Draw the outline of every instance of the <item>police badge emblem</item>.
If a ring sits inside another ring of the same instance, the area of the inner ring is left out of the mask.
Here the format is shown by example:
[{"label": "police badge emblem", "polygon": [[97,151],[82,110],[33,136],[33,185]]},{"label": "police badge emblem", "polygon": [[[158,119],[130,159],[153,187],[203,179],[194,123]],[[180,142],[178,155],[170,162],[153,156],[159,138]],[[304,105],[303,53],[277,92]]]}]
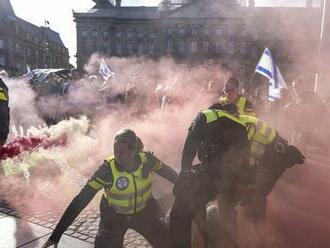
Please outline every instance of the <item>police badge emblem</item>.
[{"label": "police badge emblem", "polygon": [[129,180],[125,177],[119,177],[116,181],[116,185],[117,189],[121,190],[125,190],[128,186],[129,184]]}]

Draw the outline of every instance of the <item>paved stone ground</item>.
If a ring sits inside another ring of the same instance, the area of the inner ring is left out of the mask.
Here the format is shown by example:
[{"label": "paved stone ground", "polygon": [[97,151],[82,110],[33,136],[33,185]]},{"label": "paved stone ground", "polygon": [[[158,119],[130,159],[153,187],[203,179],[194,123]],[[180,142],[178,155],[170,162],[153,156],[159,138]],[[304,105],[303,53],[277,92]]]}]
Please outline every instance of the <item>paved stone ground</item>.
[{"label": "paved stone ground", "polygon": [[[35,224],[50,230],[54,229],[65,209],[65,205],[62,205],[63,201],[60,195],[55,195],[49,192],[46,187],[38,189],[45,199],[49,199],[53,202],[58,202],[58,209],[34,209],[34,211],[28,215],[21,216],[18,212],[13,209],[4,201],[0,200],[0,214],[12,216],[24,221]],[[79,215],[65,233],[67,235],[73,238],[86,242],[90,244],[94,244],[95,239],[100,219],[99,214],[99,207],[100,195],[97,195],[93,200]],[[133,230],[129,229],[126,234],[124,240],[124,248],[130,248],[139,247],[146,248],[151,247],[147,241],[139,234]],[[81,182],[85,182],[87,178],[83,178],[76,174],[75,177],[69,177],[68,179],[73,185],[77,185],[80,189],[82,187]],[[159,204],[165,209],[169,209],[168,203],[162,202]],[[158,198],[161,194],[157,191],[153,194]]]},{"label": "paved stone ground", "polygon": [[[87,208],[78,216],[74,222],[68,229],[65,234],[71,237],[93,244],[94,242],[98,227],[99,219],[99,211],[95,209],[91,208]],[[20,218],[31,223],[39,225],[46,228],[54,229],[58,221],[62,214],[53,211],[49,209],[44,211],[36,211],[33,215],[22,218],[20,217],[19,213],[12,209],[10,207],[6,202],[0,202],[0,215],[8,215]],[[133,230],[129,229],[125,236],[124,243],[124,247],[129,248],[135,248],[142,247],[144,248],[151,247],[145,239],[139,234]]]}]

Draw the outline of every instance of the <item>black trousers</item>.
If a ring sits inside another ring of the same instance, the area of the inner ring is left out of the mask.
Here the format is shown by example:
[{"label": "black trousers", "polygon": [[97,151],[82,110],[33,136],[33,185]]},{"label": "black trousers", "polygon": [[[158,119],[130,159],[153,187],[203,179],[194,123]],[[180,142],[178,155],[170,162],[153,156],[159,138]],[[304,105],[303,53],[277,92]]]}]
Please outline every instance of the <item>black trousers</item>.
[{"label": "black trousers", "polygon": [[285,167],[280,164],[275,163],[271,161],[265,162],[264,160],[262,164],[258,165],[256,172],[256,176],[255,189],[253,194],[251,198],[251,203],[248,207],[248,213],[250,218],[256,223],[265,221],[267,202],[267,197],[271,192],[276,184],[284,173],[288,167]]},{"label": "black trousers", "polygon": [[185,185],[185,191],[181,194],[177,194],[170,216],[170,242],[171,248],[191,248],[191,228],[192,222],[196,215],[199,211],[205,209],[206,205],[209,201],[214,200],[217,194],[220,193],[221,197],[219,201],[222,213],[223,227],[221,231],[223,235],[227,235],[231,242],[237,242],[233,236],[236,228],[236,213],[234,208],[237,203],[236,195],[238,182],[238,176],[236,168],[222,166],[219,178],[213,178],[209,175],[195,176]]},{"label": "black trousers", "polygon": [[158,218],[159,208],[155,200],[152,200],[147,208],[136,214],[132,215],[127,215],[117,214],[112,208],[108,207],[105,199],[103,198],[101,202],[101,219],[98,232],[95,241],[95,248],[122,248],[124,241],[124,235],[129,228],[133,229],[138,232],[155,248],[169,248],[169,238],[167,226]]}]

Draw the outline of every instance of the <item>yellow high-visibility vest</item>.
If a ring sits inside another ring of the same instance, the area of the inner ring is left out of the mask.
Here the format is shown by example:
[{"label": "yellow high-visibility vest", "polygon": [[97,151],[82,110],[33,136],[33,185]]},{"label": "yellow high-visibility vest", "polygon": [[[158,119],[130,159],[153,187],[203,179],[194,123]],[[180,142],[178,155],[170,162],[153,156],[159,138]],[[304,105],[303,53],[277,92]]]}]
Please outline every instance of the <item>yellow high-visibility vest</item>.
[{"label": "yellow high-visibility vest", "polygon": [[8,102],[8,92],[6,92],[1,86],[0,88],[0,99],[1,101],[5,101]]},{"label": "yellow high-visibility vest", "polygon": [[[249,115],[256,116],[255,112],[253,110],[247,111],[246,108],[246,104],[247,100],[246,97],[242,96],[239,96],[235,104],[237,108],[238,113],[241,114],[245,114]],[[228,102],[228,100],[226,96],[222,96],[219,98],[219,102],[223,104],[229,103]]]},{"label": "yellow high-visibility vest", "polygon": [[236,105],[238,109],[238,113],[240,114],[244,114],[245,112],[245,107],[247,99],[245,97],[239,96],[238,101],[237,99]]},{"label": "yellow high-visibility vest", "polygon": [[245,123],[248,130],[248,137],[250,141],[251,150],[251,154],[252,156],[257,158],[263,155],[264,153],[265,148],[264,146],[271,143],[274,139],[276,135],[276,130],[268,125],[266,122],[262,121],[257,118],[253,116],[247,115],[240,115],[239,117],[241,121]]},{"label": "yellow high-visibility vest", "polygon": [[222,110],[212,109],[208,109],[203,111],[202,112],[206,118],[207,125],[219,119],[224,117],[229,119],[244,126],[245,126],[245,123],[239,119],[240,118],[227,112]]},{"label": "yellow high-visibility vest", "polygon": [[107,187],[105,182],[99,182],[95,180],[90,181],[89,184],[93,189],[99,190],[105,184],[105,196],[109,205],[118,213],[127,215],[136,213],[146,208],[148,204],[152,198],[152,188],[153,176],[150,172],[146,179],[142,177],[142,172],[143,166],[147,161],[147,156],[145,152],[139,152],[141,163],[135,171],[130,173],[125,171],[119,171],[115,164],[115,160],[113,156],[107,158],[108,164],[113,176],[113,183]]}]

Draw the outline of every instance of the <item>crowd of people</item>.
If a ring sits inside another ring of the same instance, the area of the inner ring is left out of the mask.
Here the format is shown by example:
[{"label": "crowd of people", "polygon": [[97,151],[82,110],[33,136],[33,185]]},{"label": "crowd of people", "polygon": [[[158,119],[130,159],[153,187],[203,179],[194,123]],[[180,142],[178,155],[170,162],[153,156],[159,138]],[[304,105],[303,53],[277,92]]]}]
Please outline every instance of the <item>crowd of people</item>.
[{"label": "crowd of people", "polygon": [[[224,83],[221,92],[214,92],[213,96],[217,96],[212,105],[198,113],[192,122],[185,140],[181,160],[181,170],[179,174],[144,148],[143,143],[137,134],[139,130],[122,129],[114,136],[113,155],[107,157],[80,192],[68,206],[52,234],[43,247],[56,246],[67,228],[100,190],[105,189],[100,205],[101,219],[94,247],[123,247],[123,237],[128,228],[133,228],[143,235],[153,247],[190,248],[194,242],[192,230],[193,223],[198,226],[198,230],[205,236],[206,242],[198,247],[239,247],[238,237],[237,206],[243,206],[247,218],[253,223],[258,224],[264,222],[267,205],[267,197],[285,171],[295,165],[304,163],[305,157],[298,148],[302,142],[311,141],[321,148],[324,142],[319,136],[324,120],[317,111],[327,112],[326,104],[313,92],[305,90],[306,84],[300,79],[293,82],[292,92],[283,89],[281,98],[267,106],[252,94],[250,96],[241,94],[240,83],[235,77],[228,77]],[[91,97],[99,99],[96,103],[113,108],[150,100],[140,96],[136,86],[127,85],[119,91],[112,92],[111,82],[102,80],[95,75],[82,80],[76,70],[71,70],[67,78],[59,77],[54,74],[47,75],[47,91],[38,91],[39,97],[53,95],[60,98],[66,104],[70,104],[71,99],[70,94],[86,87],[91,91]],[[173,192],[175,200],[170,213],[168,226],[160,220],[158,207],[152,195],[153,176],[155,172],[174,184]],[[163,110],[172,105],[181,104],[183,99],[176,99],[173,88],[178,87],[174,85],[156,85],[151,97],[156,103],[154,107]],[[0,138],[1,146],[5,144],[9,130],[8,89],[1,78],[7,78],[0,76],[0,101],[1,129]],[[48,116],[47,124],[54,124],[60,118],[88,113],[87,106],[79,106],[79,111],[68,110],[62,117]],[[220,222],[217,230],[209,230],[206,216],[216,206]],[[282,126],[283,120],[290,118],[290,128]],[[204,92],[209,92],[212,87],[207,83]],[[142,114],[144,110],[136,109],[137,113]],[[319,129],[315,127],[314,122],[319,123]],[[196,156],[199,162],[194,164]],[[95,105],[93,111],[98,111]]]}]

